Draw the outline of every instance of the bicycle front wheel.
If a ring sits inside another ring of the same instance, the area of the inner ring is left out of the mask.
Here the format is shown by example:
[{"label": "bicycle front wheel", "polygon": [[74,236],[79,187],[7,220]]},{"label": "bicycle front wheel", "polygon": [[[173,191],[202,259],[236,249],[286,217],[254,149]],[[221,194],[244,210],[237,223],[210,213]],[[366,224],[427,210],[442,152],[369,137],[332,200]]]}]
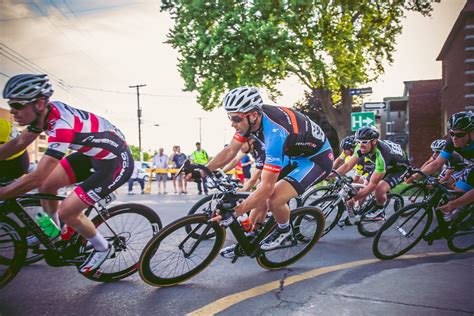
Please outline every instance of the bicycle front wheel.
[{"label": "bicycle front wheel", "polygon": [[414,247],[423,237],[429,229],[433,217],[433,213],[427,209],[425,203],[416,203],[403,208],[387,219],[376,234],[374,239],[372,248],[374,255],[378,258],[383,260],[392,259],[404,254]]},{"label": "bicycle front wheel", "polygon": [[[323,232],[325,224],[324,216],[322,212],[319,208],[306,206],[295,209],[290,214],[290,224],[292,227],[294,244],[287,247],[261,252],[257,259],[258,264],[264,268],[269,269],[278,269],[289,265],[297,261],[309,252],[320,238]],[[276,229],[277,224],[275,223],[269,233]]]},{"label": "bicycle front wheel", "polygon": [[[111,243],[114,248],[114,254],[111,258],[106,260],[94,274],[82,274],[86,277],[94,281],[107,282],[119,280],[129,276],[138,271],[138,264],[140,256],[147,243],[162,227],[161,220],[154,210],[144,205],[133,203],[127,203],[118,205],[112,207],[102,214],[95,217],[92,220],[97,230]],[[81,253],[92,250],[86,239],[79,237],[78,242],[81,246]]]},{"label": "bicycle front wheel", "polygon": [[27,254],[27,245],[23,235],[20,233],[21,229],[17,223],[9,218],[5,217],[0,218],[0,289],[7,285],[16,275],[23,265]]},{"label": "bicycle front wheel", "polygon": [[455,252],[465,252],[474,249],[474,207],[471,207],[470,211],[464,218],[455,220],[456,224],[457,230],[454,235],[447,239],[449,249]]},{"label": "bicycle front wheel", "polygon": [[[403,208],[404,204],[404,200],[402,196],[398,194],[392,193],[387,193],[387,200],[384,206],[385,219],[369,219],[368,216],[369,213],[366,211],[362,214],[359,222],[357,226],[358,230],[360,234],[366,237],[373,237],[384,223],[386,219],[392,215],[399,210]],[[370,203],[368,204],[372,204],[371,208],[376,204]]]},{"label": "bicycle front wheel", "polygon": [[[215,222],[209,222],[209,217],[205,214],[197,214],[193,215],[189,215],[175,221],[164,228],[148,243],[141,256],[140,261],[140,276],[147,283],[154,286],[172,286],[183,282],[196,275],[203,270],[215,259],[224,243],[226,233],[225,229]],[[188,227],[192,228],[190,234],[186,231]],[[213,238],[206,237],[209,233],[213,234]]]}]

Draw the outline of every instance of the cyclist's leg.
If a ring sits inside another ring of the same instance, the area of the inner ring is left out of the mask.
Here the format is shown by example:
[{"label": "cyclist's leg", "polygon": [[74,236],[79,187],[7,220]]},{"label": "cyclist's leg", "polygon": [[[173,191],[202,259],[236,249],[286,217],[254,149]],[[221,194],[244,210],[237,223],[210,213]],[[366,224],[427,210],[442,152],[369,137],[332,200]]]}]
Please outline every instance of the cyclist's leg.
[{"label": "cyclist's leg", "polygon": [[392,189],[402,182],[401,176],[402,176],[405,170],[394,170],[387,173],[384,177],[378,184],[375,190],[375,197],[377,206],[383,208],[387,200],[387,193]]},{"label": "cyclist's leg", "polygon": [[[58,189],[84,180],[92,174],[91,170],[92,166],[89,159],[84,159],[82,154],[76,152],[62,159],[58,165],[38,189],[40,193],[56,195],[58,194]],[[55,200],[41,200],[41,204],[46,213],[50,215],[60,228],[58,213],[58,207],[59,201]]]},{"label": "cyclist's leg", "polygon": [[310,157],[292,158],[290,162],[293,166],[292,170],[281,180],[276,183],[274,190],[268,201],[269,208],[278,224],[278,228],[271,234],[262,241],[260,245],[263,250],[270,250],[280,246],[289,239],[291,240],[292,233],[289,224],[290,210],[287,202],[291,199],[303,194],[305,190],[322,181],[329,175],[332,169],[333,161],[333,154],[331,149],[329,149]]}]

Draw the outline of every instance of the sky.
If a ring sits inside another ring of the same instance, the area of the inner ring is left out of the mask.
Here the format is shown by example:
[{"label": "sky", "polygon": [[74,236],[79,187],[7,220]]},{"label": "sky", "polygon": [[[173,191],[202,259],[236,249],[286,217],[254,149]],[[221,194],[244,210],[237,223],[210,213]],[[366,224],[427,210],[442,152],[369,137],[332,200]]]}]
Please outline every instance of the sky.
[{"label": "sky", "polygon": [[[48,73],[56,90],[52,98],[105,117],[123,131],[129,144],[138,145],[137,98],[136,89],[128,86],[147,84],[140,91],[140,105],[142,109],[142,150],[154,151],[161,147],[169,154],[173,145],[180,145],[183,152],[189,154],[195,149],[194,143],[201,139],[204,147],[213,156],[232,138],[233,131],[222,108],[207,113],[196,103],[196,93],[183,91],[184,84],[177,67],[179,55],[172,47],[164,42],[173,22],[167,12],[160,12],[158,0],[141,1],[125,0],[36,0],[28,1],[0,0],[0,87],[4,86],[9,77],[19,73]],[[466,0],[442,0],[440,4],[434,4],[433,17],[424,17],[415,13],[407,13],[403,23],[403,32],[397,39],[393,65],[386,64],[385,73],[375,81],[365,85],[373,88],[373,94],[365,97],[364,101],[382,101],[384,97],[402,96],[405,81],[441,78],[441,63],[435,60]],[[295,78],[289,78],[278,86],[284,95],[276,102],[281,105],[290,106],[303,97],[305,89]],[[8,108],[6,101],[1,99],[0,107]],[[272,102],[264,95],[265,101]]]}]

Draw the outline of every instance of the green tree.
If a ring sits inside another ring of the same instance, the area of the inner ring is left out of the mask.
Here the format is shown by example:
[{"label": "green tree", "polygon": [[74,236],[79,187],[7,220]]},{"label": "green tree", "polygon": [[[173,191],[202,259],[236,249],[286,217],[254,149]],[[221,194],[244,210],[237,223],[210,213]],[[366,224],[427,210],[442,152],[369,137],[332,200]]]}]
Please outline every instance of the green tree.
[{"label": "green tree", "polygon": [[[133,157],[135,161],[139,161],[140,159],[140,154],[138,146],[133,145],[129,145],[129,147],[131,151]],[[152,157],[151,156],[148,152],[143,152],[143,160],[146,161],[150,161]]]},{"label": "green tree", "polygon": [[396,36],[402,32],[401,21],[406,10],[416,11],[428,16],[432,10],[432,3],[441,0],[386,0],[382,1],[366,0],[293,0],[289,1],[263,0],[244,1],[236,0],[217,1],[201,0],[162,0],[162,9],[169,12],[175,24],[168,35],[168,42],[180,53],[179,70],[185,82],[185,91],[198,91],[198,101],[204,109],[211,109],[220,105],[224,93],[229,89],[242,85],[265,86],[274,99],[282,94],[275,87],[281,81],[291,75],[297,76],[313,95],[318,95],[324,112],[332,126],[336,126],[339,138],[350,133],[351,98],[348,89],[367,83],[383,73],[385,61],[392,62]]}]

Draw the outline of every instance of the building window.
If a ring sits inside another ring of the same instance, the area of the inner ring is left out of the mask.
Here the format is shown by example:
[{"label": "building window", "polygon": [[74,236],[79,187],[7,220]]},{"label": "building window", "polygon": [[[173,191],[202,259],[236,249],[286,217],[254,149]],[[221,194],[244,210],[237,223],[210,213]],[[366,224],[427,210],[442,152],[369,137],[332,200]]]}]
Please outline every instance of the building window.
[{"label": "building window", "polygon": [[42,134],[40,134],[39,139],[42,140],[46,140],[46,135]]}]

